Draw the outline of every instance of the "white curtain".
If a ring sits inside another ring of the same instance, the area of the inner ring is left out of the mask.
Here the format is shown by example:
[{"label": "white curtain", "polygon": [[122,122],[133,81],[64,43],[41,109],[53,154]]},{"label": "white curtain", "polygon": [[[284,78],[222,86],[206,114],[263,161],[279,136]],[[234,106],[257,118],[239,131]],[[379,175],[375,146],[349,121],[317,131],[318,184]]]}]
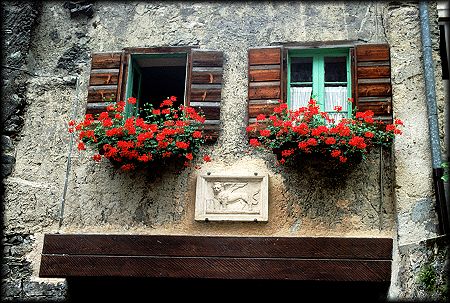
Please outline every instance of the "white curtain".
[{"label": "white curtain", "polygon": [[346,86],[344,87],[325,87],[324,96],[325,111],[330,112],[335,111],[335,107],[338,106],[342,107],[341,113],[330,113],[329,116],[334,119],[336,123],[343,118],[347,116],[348,105],[347,88]]},{"label": "white curtain", "polygon": [[291,87],[290,90],[291,102],[290,104],[291,110],[296,110],[301,107],[307,107],[309,101],[311,96],[312,91],[312,87]]}]

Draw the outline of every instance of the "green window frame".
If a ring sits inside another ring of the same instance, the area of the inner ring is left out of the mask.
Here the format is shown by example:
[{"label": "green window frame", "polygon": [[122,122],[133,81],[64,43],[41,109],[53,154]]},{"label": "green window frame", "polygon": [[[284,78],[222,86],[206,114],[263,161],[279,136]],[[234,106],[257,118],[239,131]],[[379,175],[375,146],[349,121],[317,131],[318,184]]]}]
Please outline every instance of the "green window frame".
[{"label": "green window frame", "polygon": [[[351,61],[350,48],[327,48],[325,49],[293,49],[288,51],[287,58],[287,64],[288,68],[287,73],[287,99],[288,107],[292,110],[291,93],[291,87],[306,85],[312,85],[312,96],[316,99],[321,111],[325,111],[324,97],[325,93],[325,87],[327,84],[336,85],[342,84],[347,86],[347,98],[351,98],[352,91],[351,74]],[[346,57],[346,75],[347,81],[343,82],[325,82],[325,57]],[[304,57],[312,58],[312,82],[295,82],[291,81],[292,63],[292,58],[299,58]],[[347,117],[350,117],[352,112],[352,106],[347,105]],[[337,113],[333,110],[328,110],[327,113]]]},{"label": "green window frame", "polygon": [[[188,56],[187,52],[179,52],[175,53],[141,53],[131,54],[129,58],[128,69],[127,73],[128,73],[126,85],[125,100],[131,97],[136,97],[135,112],[132,111],[132,106],[127,103],[125,109],[125,113],[126,117],[135,116],[139,116],[139,110],[140,106],[143,101],[141,97],[142,87],[142,70],[138,63],[137,64],[137,59],[157,59],[180,58],[184,58],[185,60],[186,71],[185,78],[185,84],[183,100],[181,102],[185,105],[187,93],[188,79],[187,81],[188,67]],[[146,85],[152,85],[150,84],[143,84]]]}]

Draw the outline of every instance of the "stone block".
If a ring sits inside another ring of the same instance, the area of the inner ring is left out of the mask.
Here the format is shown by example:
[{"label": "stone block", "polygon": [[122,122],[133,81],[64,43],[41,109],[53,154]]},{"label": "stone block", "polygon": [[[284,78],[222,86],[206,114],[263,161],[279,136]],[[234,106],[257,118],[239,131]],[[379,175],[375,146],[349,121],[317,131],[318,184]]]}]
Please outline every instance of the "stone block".
[{"label": "stone block", "polygon": [[245,175],[227,174],[214,175],[214,174],[198,175],[197,182],[195,208],[195,220],[208,221],[268,221],[268,174]]}]

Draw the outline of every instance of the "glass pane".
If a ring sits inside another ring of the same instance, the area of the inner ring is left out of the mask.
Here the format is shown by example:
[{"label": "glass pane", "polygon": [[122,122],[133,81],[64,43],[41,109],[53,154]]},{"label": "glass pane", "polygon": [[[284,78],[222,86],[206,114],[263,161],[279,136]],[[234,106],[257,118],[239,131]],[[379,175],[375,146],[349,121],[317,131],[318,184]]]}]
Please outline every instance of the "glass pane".
[{"label": "glass pane", "polygon": [[312,78],[313,58],[311,57],[293,57],[291,60],[291,82],[312,82]]},{"label": "glass pane", "polygon": [[346,57],[326,57],[324,58],[325,68],[325,82],[347,82],[347,74],[346,61]]},{"label": "glass pane", "polygon": [[307,107],[309,101],[311,96],[312,91],[312,87],[291,87],[290,90],[290,109],[292,110],[296,110],[301,107]]},{"label": "glass pane", "polygon": [[324,90],[325,111],[329,112],[330,111],[336,111],[335,106],[339,107],[341,110],[341,112],[347,112],[348,106],[347,86],[333,87],[331,87],[327,86]]}]

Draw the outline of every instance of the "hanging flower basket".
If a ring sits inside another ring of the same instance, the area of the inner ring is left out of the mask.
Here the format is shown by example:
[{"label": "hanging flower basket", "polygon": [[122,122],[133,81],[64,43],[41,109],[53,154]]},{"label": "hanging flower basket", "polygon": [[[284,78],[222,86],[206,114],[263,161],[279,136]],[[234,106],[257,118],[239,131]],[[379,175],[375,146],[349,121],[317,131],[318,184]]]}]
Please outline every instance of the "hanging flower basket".
[{"label": "hanging flower basket", "polygon": [[[257,148],[272,150],[280,164],[297,166],[300,161],[320,162],[322,167],[342,169],[355,165],[365,160],[368,153],[376,146],[388,147],[392,145],[395,136],[403,132],[398,128],[404,125],[400,119],[395,119],[393,124],[387,124],[381,121],[375,121],[373,117],[374,113],[369,110],[362,112],[354,111],[352,118],[343,118],[336,123],[326,112],[321,112],[315,100],[311,98],[307,107],[302,107],[295,111],[287,110],[287,104],[279,100],[279,105],[275,107],[272,114],[267,117],[262,114],[257,116],[257,122],[246,127],[248,132],[257,136],[249,140],[251,145]],[[340,108],[335,108],[338,113]]]},{"label": "hanging flower basket", "polygon": [[[161,103],[158,109],[149,104],[144,105],[144,118],[134,116],[126,117],[124,112],[126,103],[122,101],[110,104],[105,112],[100,113],[95,117],[91,114],[87,114],[82,122],[69,121],[69,133],[77,132],[78,150],[86,150],[86,147],[92,147],[96,152],[92,157],[94,161],[100,161],[104,158],[108,159],[114,166],[124,171],[139,168],[160,168],[168,164],[173,164],[181,168],[189,166],[190,162],[199,154],[201,146],[205,141],[203,129],[204,116],[191,107],[181,105],[176,109],[172,107],[177,98],[172,96]],[[131,112],[135,112],[136,99],[130,97],[127,101],[131,108]],[[209,156],[205,156],[204,161],[209,160]]]}]

